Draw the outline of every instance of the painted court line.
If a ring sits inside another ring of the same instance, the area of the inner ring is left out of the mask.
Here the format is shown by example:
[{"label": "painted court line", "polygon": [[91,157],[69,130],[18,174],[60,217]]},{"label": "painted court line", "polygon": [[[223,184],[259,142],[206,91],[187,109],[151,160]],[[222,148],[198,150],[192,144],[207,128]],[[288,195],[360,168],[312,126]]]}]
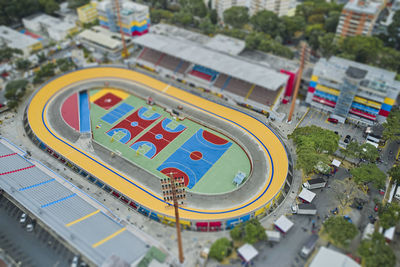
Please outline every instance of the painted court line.
[{"label": "painted court line", "polygon": [[93,248],[95,248],[106,242],[111,239],[118,235],[126,230],[126,228],[124,227],[112,234],[107,237],[92,245]]},{"label": "painted court line", "polygon": [[9,154],[0,156],[0,158],[2,158],[15,155],[18,153],[13,153]]},{"label": "painted court line", "polygon": [[167,85],[163,90],[162,92],[165,93],[168,89],[170,86],[171,85]]},{"label": "painted court line", "polygon": [[35,165],[33,165],[23,168],[15,170],[9,171],[4,173],[0,173],[0,177],[2,175],[4,175],[17,172],[21,171],[35,167]]},{"label": "painted court line", "polygon": [[66,227],[69,227],[88,218],[100,212],[100,210],[97,210],[80,218],[67,224],[66,223]]}]

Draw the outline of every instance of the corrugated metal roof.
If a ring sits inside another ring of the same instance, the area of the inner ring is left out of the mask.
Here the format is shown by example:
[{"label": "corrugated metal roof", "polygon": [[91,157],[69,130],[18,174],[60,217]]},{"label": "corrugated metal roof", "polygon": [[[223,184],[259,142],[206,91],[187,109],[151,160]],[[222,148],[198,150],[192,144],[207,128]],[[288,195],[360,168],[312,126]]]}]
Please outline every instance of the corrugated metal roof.
[{"label": "corrugated metal roof", "polygon": [[206,48],[188,40],[148,33],[148,34],[133,39],[133,42],[140,45],[181,59],[190,62],[212,69],[216,71],[271,90],[276,91],[287,82],[289,76],[248,61]]},{"label": "corrugated metal roof", "polygon": [[100,265],[114,254],[129,264],[135,262],[145,255],[148,249],[146,243],[130,232],[122,225],[91,205],[75,193],[60,183],[53,177],[41,170],[46,166],[36,165],[24,158],[22,152],[17,150],[13,151],[3,143],[5,139],[0,139],[0,155],[13,155],[0,157],[0,187],[3,189],[49,227],[97,265]]}]

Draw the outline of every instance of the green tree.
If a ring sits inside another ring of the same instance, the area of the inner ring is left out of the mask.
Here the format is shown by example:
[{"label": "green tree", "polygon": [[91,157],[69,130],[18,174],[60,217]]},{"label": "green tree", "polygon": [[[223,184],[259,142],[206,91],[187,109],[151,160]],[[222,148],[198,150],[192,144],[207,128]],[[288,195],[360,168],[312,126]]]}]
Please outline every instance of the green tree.
[{"label": "green tree", "polygon": [[360,146],[359,158],[370,162],[375,162],[378,157],[379,159],[379,153],[378,149],[374,146],[368,143],[365,143]]},{"label": "green tree", "polygon": [[377,188],[384,188],[385,183],[386,179],[386,174],[379,169],[376,165],[377,164],[370,163],[366,164],[362,164],[358,167],[350,170],[350,174],[353,176],[354,180],[357,184],[364,184],[371,183]]},{"label": "green tree", "polygon": [[230,25],[235,28],[241,28],[250,21],[249,20],[248,10],[246,7],[234,6],[224,11],[223,16],[225,24],[226,23]]},{"label": "green tree", "polygon": [[216,29],[215,25],[213,24],[209,18],[204,18],[199,25],[200,30],[205,34],[207,35],[215,33]]},{"label": "green tree", "polygon": [[274,37],[278,35],[280,35],[279,28],[278,26],[281,22],[279,18],[276,14],[271,11],[266,10],[262,10],[253,15],[250,19],[250,21],[256,31],[260,31],[270,35],[270,36]]},{"label": "green tree", "polygon": [[318,37],[319,49],[323,57],[329,58],[331,56],[335,54],[338,49],[338,47],[335,41],[335,39],[336,35],[333,33],[326,33],[321,36]]},{"label": "green tree", "polygon": [[360,151],[360,147],[359,143],[355,141],[351,141],[347,146],[346,149],[341,149],[341,152],[344,156],[343,160],[346,158],[344,157],[357,158],[358,158]]},{"label": "green tree", "polygon": [[389,25],[387,29],[388,33],[388,38],[390,41],[391,46],[399,50],[400,48],[400,10],[397,10],[392,19],[392,23]]},{"label": "green tree", "polygon": [[237,225],[232,229],[231,229],[230,233],[230,237],[234,240],[237,241],[242,240],[244,233],[243,228],[244,228],[242,223],[241,223]]},{"label": "green tree", "polygon": [[184,26],[187,26],[193,23],[193,18],[191,14],[183,11],[181,11],[179,12],[174,14],[173,18],[172,18],[175,23],[178,23]]},{"label": "green tree", "polygon": [[325,20],[324,15],[322,14],[314,14],[310,16],[309,16],[307,20],[309,24],[324,24]]},{"label": "green tree", "polygon": [[17,69],[21,71],[25,71],[29,69],[31,65],[31,62],[29,60],[23,59],[18,59],[15,63]]},{"label": "green tree", "polygon": [[380,39],[376,37],[360,36],[354,36],[352,37],[348,37],[343,39],[341,46],[341,50],[347,54],[354,55],[355,61],[363,63],[374,63],[378,60],[380,52],[383,48],[383,43]]},{"label": "green tree", "polygon": [[180,5],[183,10],[193,15],[193,16],[197,16],[201,18],[205,17],[207,14],[207,8],[203,0],[179,0]]},{"label": "green tree", "polygon": [[[65,58],[59,58],[61,59],[57,59],[56,63],[61,72],[65,72],[70,70],[76,67],[74,63],[73,63],[71,59]],[[103,61],[106,63],[108,63],[109,62],[108,55],[105,54],[104,57]]]},{"label": "green tree", "polygon": [[292,17],[286,16],[284,16],[281,18],[284,25],[285,31],[285,33],[281,33],[284,42],[288,42],[292,40],[295,35],[296,32],[301,32],[305,31],[306,23],[304,17],[298,16],[290,16]]},{"label": "green tree", "polygon": [[162,21],[160,20],[164,20],[163,19],[167,21],[172,20],[172,19],[174,15],[173,13],[167,10],[155,9],[151,9],[150,11],[150,15],[152,23],[158,23]]},{"label": "green tree", "polygon": [[15,80],[10,82],[6,85],[5,92],[4,96],[8,101],[7,105],[11,108],[12,108],[16,107],[19,103],[20,99],[24,96],[26,89],[27,84],[28,86],[28,81],[24,79],[19,79],[21,80]]},{"label": "green tree", "polygon": [[45,13],[49,14],[53,14],[55,11],[59,10],[59,5],[56,1],[52,0],[39,0],[39,3],[43,8],[45,12]]},{"label": "green tree", "polygon": [[5,61],[9,61],[15,54],[19,54],[21,55],[23,54],[22,50],[18,49],[16,49],[5,46],[0,49],[0,62]]},{"label": "green tree", "polygon": [[230,241],[226,238],[219,238],[221,239],[217,239],[212,245],[210,249],[209,256],[219,261],[222,261],[225,257],[229,256],[232,250],[232,246],[231,241]]},{"label": "green tree", "polygon": [[210,12],[210,14],[209,14],[211,22],[215,25],[216,23],[217,25],[218,19],[218,14],[216,10],[214,9],[213,8]]},{"label": "green tree", "polygon": [[306,27],[305,35],[309,44],[312,48],[313,50],[317,50],[320,46],[319,39],[320,35],[321,37],[325,32],[322,24],[314,24]]},{"label": "green tree", "polygon": [[392,167],[388,172],[389,176],[391,176],[393,181],[398,184],[400,184],[400,165],[396,165]]},{"label": "green tree", "polygon": [[379,267],[383,266],[388,267],[394,267],[395,265],[396,259],[395,255],[393,251],[386,243],[385,239],[382,234],[376,232],[372,234],[371,239],[366,239],[362,241],[358,249],[358,254],[362,257],[362,261],[363,265],[361,266],[372,267]]},{"label": "green tree", "polygon": [[68,0],[68,7],[72,9],[75,9],[81,6],[88,4],[91,1],[89,0]]},{"label": "green tree", "polygon": [[400,109],[398,108],[393,108],[388,116],[386,121],[382,124],[384,128],[383,134],[383,138],[386,140],[391,141],[396,141],[400,140]]},{"label": "green tree", "polygon": [[244,229],[244,241],[248,243],[253,244],[257,243],[257,242],[266,240],[267,238],[265,231],[265,230],[259,222],[258,220],[254,219],[252,219],[245,224]]},{"label": "green tree", "polygon": [[339,21],[340,15],[341,13],[338,11],[330,11],[329,14],[329,16],[325,19],[324,28],[326,32],[335,33],[336,31],[337,26]]},{"label": "green tree", "polygon": [[341,216],[334,216],[327,219],[323,224],[323,232],[327,233],[329,237],[333,242],[336,245],[343,247],[347,247],[353,239],[357,236],[358,232],[357,227],[353,224],[349,222]]},{"label": "green tree", "polygon": [[400,221],[400,207],[398,204],[394,203],[387,203],[385,206],[380,208],[379,211],[379,224],[385,229],[387,229],[393,226],[396,226]]},{"label": "green tree", "polygon": [[40,63],[44,63],[42,62],[46,61],[47,58],[46,55],[42,52],[37,54],[39,64]]}]

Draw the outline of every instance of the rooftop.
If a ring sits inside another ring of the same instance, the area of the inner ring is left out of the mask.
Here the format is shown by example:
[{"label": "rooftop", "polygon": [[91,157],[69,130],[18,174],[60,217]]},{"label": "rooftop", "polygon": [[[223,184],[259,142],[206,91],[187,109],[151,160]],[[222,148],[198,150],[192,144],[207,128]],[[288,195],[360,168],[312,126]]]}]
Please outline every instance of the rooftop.
[{"label": "rooftop", "polygon": [[152,33],[151,33],[135,38],[133,42],[142,46],[150,48],[196,64],[198,64],[224,74],[235,77],[244,81],[275,91],[285,85],[289,76],[276,71],[268,68],[262,65],[246,61],[238,57],[231,56],[222,52],[213,50],[182,38],[159,35]]},{"label": "rooftop", "polygon": [[73,28],[77,26],[68,21],[64,20],[45,14],[37,14],[25,18],[22,20],[29,22],[35,23],[39,23],[45,26],[46,27],[53,28],[61,31],[65,31]]},{"label": "rooftop", "polygon": [[24,34],[14,30],[8,27],[0,25],[0,43],[3,42],[9,47],[13,48],[22,49],[33,45],[39,43],[39,41]]},{"label": "rooftop", "polygon": [[379,1],[378,2],[366,0],[351,0],[344,6],[344,10],[347,10],[359,13],[377,15],[381,8],[383,7],[384,3]]},{"label": "rooftop", "polygon": [[294,223],[287,218],[286,216],[282,215],[275,221],[274,225],[279,228],[279,229],[285,233],[291,229],[292,226],[293,228]]},{"label": "rooftop", "polygon": [[[56,233],[97,265],[100,265],[112,257],[116,258],[129,264],[139,261],[146,253],[148,249],[146,243],[134,235],[124,226],[109,216],[103,210],[109,213],[105,208],[67,181],[57,175],[38,162],[24,158],[26,153],[13,146],[4,139],[0,139],[0,187]],[[96,206],[89,204],[84,197],[97,204]]]},{"label": "rooftop", "polygon": [[[114,33],[110,31],[99,26],[95,26],[90,29],[87,29],[80,33],[78,35],[79,38],[82,38],[87,40],[101,45],[106,47],[111,50],[114,50],[119,48],[122,47],[122,42],[120,38],[120,34]],[[126,36],[124,41],[130,40],[130,38]]]},{"label": "rooftop", "polygon": [[341,253],[325,247],[321,247],[309,266],[312,267],[318,267],[322,266],[327,267],[360,267],[360,265],[352,259],[349,257]]},{"label": "rooftop", "polygon": [[350,68],[354,69],[358,69],[358,71],[366,72],[362,81],[361,84],[362,85],[378,91],[386,92],[389,87],[400,91],[400,83],[397,81],[395,81],[396,73],[391,71],[371,66],[353,61],[337,57],[332,57],[328,59],[322,58],[316,63],[314,68],[313,75],[324,78],[329,80],[334,81],[340,84],[343,80],[346,75],[346,71]]}]

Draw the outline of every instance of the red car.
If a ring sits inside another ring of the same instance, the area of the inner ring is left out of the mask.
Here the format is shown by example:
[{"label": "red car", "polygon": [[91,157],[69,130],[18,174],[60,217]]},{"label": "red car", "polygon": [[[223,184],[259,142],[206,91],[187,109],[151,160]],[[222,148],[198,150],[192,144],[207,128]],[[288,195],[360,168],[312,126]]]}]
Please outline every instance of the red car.
[{"label": "red car", "polygon": [[332,123],[337,124],[338,123],[338,119],[332,118],[328,118],[328,121]]},{"label": "red car", "polygon": [[379,206],[377,203],[374,208],[374,211],[377,212],[378,212]]}]

